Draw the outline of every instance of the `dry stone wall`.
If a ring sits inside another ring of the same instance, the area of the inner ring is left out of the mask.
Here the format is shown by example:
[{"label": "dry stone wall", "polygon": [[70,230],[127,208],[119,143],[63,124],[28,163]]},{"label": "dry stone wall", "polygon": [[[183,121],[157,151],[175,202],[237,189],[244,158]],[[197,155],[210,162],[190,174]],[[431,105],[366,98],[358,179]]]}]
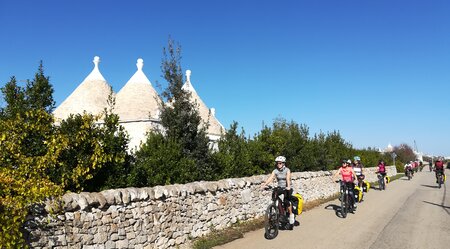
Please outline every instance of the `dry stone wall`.
[{"label": "dry stone wall", "polygon": [[[82,193],[78,194],[70,193],[63,196],[63,210],[56,215],[47,214],[53,208],[51,203],[40,209],[35,210],[34,214],[29,216],[26,224],[27,238],[32,248],[139,248],[189,248],[191,239],[197,238],[207,234],[213,229],[218,230],[229,226],[237,222],[252,219],[263,215],[265,208],[270,202],[270,192],[260,189],[260,185],[267,179],[267,174],[245,178],[227,179],[214,182],[195,182],[182,185],[159,186],[148,188],[131,188],[108,190],[97,193]],[[330,197],[338,193],[339,187],[331,178],[335,171],[320,171],[318,172],[302,172],[292,173],[293,190],[302,194],[306,202]],[[365,168],[366,180],[373,182],[377,180],[375,173],[376,168]],[[392,166],[388,168],[388,176],[396,174],[396,168]]]}]

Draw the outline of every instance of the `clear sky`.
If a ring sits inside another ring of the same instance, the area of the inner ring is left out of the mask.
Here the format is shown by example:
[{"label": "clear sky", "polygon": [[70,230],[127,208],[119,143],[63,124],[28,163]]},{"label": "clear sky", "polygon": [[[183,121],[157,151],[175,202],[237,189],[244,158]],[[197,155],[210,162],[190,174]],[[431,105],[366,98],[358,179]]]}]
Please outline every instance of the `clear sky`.
[{"label": "clear sky", "polygon": [[373,1],[351,0],[258,0],[246,1],[242,0],[166,1],[161,0],[135,1],[86,0],[66,1],[0,0],[0,87],[14,76],[22,83],[27,79],[33,79],[41,59],[55,91],[54,98],[58,107],[93,69],[93,56],[101,57],[100,72],[117,93],[136,71],[136,59],[144,58],[144,71],[157,90],[156,81],[164,85],[161,75],[162,48],[167,46],[168,36],[181,44],[183,58],[181,62],[183,70],[192,69],[191,83],[208,107],[216,108],[216,116],[227,129],[234,120],[251,136],[260,131],[263,123],[271,125],[278,116],[310,127],[311,134],[338,130],[345,140],[357,148],[376,147],[385,148],[390,142],[393,146],[406,143],[414,147],[414,140],[421,152],[437,155],[450,155],[450,0],[379,0]]}]

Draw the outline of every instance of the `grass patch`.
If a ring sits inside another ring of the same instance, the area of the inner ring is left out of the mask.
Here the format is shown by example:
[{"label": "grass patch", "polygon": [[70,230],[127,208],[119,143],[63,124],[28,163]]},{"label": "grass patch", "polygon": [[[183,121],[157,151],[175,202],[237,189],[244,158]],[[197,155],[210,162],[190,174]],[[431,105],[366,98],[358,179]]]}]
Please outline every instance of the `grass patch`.
[{"label": "grass patch", "polygon": [[215,246],[222,245],[232,241],[243,237],[244,233],[260,229],[264,227],[264,217],[260,217],[258,218],[243,222],[239,222],[235,224],[230,227],[220,230],[212,230],[209,234],[193,241],[193,249],[209,249]]},{"label": "grass patch", "polygon": [[405,175],[403,174],[405,173],[398,173],[397,175],[393,176],[391,176],[391,181],[397,180]]}]

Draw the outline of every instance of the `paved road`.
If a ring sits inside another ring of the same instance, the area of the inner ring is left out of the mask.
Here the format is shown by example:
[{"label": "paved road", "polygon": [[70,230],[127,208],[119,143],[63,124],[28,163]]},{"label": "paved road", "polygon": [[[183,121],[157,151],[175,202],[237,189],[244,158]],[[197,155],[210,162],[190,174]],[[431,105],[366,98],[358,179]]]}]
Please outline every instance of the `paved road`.
[{"label": "paved road", "polygon": [[[425,171],[416,173],[415,177],[409,181],[404,177],[390,183],[385,192],[372,189],[365,196],[365,201],[360,203],[355,214],[349,214],[345,219],[337,216],[335,210],[340,203],[336,200],[322,205],[302,214],[297,220],[301,222],[299,227],[295,227],[293,231],[280,231],[279,235],[273,240],[265,240],[263,229],[245,234],[244,238],[234,241],[222,246],[214,247],[218,249],[247,249],[256,248],[260,249],[271,248],[295,249],[302,248],[332,248],[336,249],[343,248],[347,249],[358,248],[382,249],[389,248],[399,249],[404,248],[412,248],[437,249],[450,248],[450,198],[449,181],[439,190],[435,181],[434,172]],[[450,171],[446,169],[446,174],[450,177]]]}]

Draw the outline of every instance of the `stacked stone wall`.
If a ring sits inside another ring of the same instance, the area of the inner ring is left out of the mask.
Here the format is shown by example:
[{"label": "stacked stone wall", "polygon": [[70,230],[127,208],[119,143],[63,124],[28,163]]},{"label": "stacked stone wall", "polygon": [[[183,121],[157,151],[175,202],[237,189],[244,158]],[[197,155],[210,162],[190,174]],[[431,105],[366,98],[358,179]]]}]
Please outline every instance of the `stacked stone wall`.
[{"label": "stacked stone wall", "polygon": [[[63,196],[63,210],[56,215],[48,215],[53,206],[50,202],[43,208],[30,215],[26,224],[27,238],[32,248],[171,248],[188,248],[191,240],[207,234],[213,229],[219,230],[229,226],[239,221],[249,220],[261,216],[270,202],[270,192],[260,189],[261,184],[268,178],[266,174],[252,177],[228,179],[213,182],[195,182],[182,185],[172,185],[143,188],[131,188],[108,190],[97,193],[88,193],[84,192],[79,194],[70,193]],[[295,191],[301,194],[306,202],[327,198],[337,194],[339,187],[331,178],[335,171],[321,171],[317,172],[292,172],[292,184]],[[376,168],[366,168],[364,172],[368,181],[373,182],[377,181]],[[396,175],[396,170],[394,166],[387,167],[389,176]]]}]

